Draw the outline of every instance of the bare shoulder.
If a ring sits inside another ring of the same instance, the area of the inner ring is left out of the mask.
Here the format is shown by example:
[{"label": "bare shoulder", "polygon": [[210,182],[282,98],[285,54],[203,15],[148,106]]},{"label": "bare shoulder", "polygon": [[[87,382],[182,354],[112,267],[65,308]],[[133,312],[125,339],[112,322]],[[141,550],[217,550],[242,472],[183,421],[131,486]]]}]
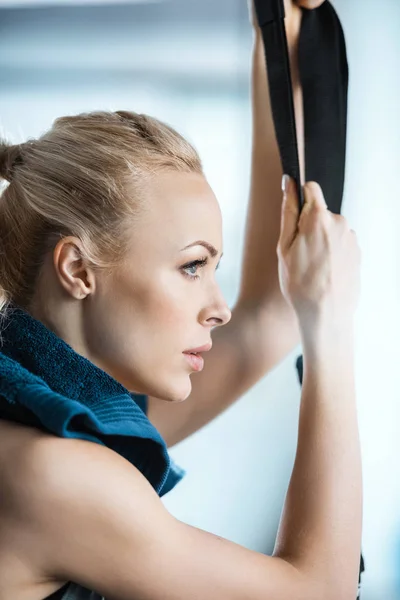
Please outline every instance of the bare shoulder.
[{"label": "bare shoulder", "polygon": [[137,598],[181,600],[217,597],[221,600],[236,600],[247,598],[254,600],[283,599],[301,600],[319,598],[320,590],[315,582],[308,581],[292,566],[280,558],[268,557],[181,522],[169,513],[148,481],[133,465],[106,447],[90,442],[45,436],[37,438],[28,453],[23,453],[19,460],[19,479],[24,488],[18,501],[18,509],[34,545],[44,578],[62,581],[73,581],[114,600],[130,600]]},{"label": "bare shoulder", "polygon": [[[22,444],[20,438],[18,447],[14,447],[13,460],[14,477],[9,479],[9,497],[16,513],[24,514],[26,518],[35,524],[35,529],[40,528],[47,543],[61,535],[65,541],[74,530],[74,526],[99,506],[105,508],[104,503],[109,502],[111,511],[114,503],[117,507],[126,486],[120,485],[127,480],[132,484],[139,484],[155,501],[159,500],[157,495],[144,477],[124,458],[105,446],[81,439],[63,438],[26,428]],[[134,502],[140,503],[141,494],[129,500],[132,507]]]},{"label": "bare shoulder", "polygon": [[44,598],[66,583],[53,578],[46,578],[41,575],[41,557],[40,538],[35,530],[35,521],[31,517],[42,501],[46,499],[46,481],[41,476],[41,469],[36,451],[39,446],[52,448],[56,445],[59,438],[38,429],[0,419],[0,598]]},{"label": "bare shoulder", "polygon": [[[119,502],[124,490],[121,480],[128,476],[131,481],[137,477],[150,496],[159,499],[148,482],[129,462],[105,446],[80,439],[62,438],[31,427],[0,420],[0,597],[11,597],[11,590],[19,590],[22,581],[40,597],[49,595],[67,581],[73,580],[79,583],[79,569],[74,569],[72,556],[86,561],[99,539],[95,536],[103,531],[98,518],[89,518],[98,511],[103,511],[102,519],[106,519],[107,511],[114,516],[113,528],[117,525],[115,520],[119,513]],[[16,562],[26,565],[22,571],[17,564],[10,569],[10,553],[19,558]],[[97,532],[90,529],[91,522],[94,527],[100,526]],[[3,575],[7,570],[7,582]],[[129,504],[134,507],[133,497]],[[103,537],[102,546],[107,543]],[[138,493],[136,501],[141,500]]]}]

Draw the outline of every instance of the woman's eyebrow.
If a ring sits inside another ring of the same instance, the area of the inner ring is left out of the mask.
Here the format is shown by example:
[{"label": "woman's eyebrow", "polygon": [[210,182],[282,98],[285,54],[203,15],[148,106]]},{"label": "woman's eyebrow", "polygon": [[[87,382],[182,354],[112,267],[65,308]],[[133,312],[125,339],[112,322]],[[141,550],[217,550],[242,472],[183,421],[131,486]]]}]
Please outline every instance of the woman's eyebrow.
[{"label": "woman's eyebrow", "polygon": [[[218,252],[216,248],[211,244],[210,243],[203,240],[198,240],[188,245],[181,249],[181,251],[185,250],[191,247],[198,245],[200,245],[206,248],[209,252],[212,257],[213,258],[217,256]],[[224,254],[221,254],[221,259],[223,255]]]}]

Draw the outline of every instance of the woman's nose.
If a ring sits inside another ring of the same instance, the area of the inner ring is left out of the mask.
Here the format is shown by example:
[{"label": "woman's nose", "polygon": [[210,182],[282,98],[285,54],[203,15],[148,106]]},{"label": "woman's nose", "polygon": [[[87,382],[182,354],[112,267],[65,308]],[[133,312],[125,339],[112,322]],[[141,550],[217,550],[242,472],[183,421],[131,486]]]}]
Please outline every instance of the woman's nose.
[{"label": "woman's nose", "polygon": [[220,309],[218,316],[211,317],[207,320],[210,325],[211,323],[213,327],[218,326],[226,325],[231,319],[231,311],[227,305]]},{"label": "woman's nose", "polygon": [[217,326],[221,326],[227,324],[231,319],[232,314],[230,309],[227,304],[220,290],[218,296],[214,300],[204,312],[203,315],[203,319],[208,325]]}]

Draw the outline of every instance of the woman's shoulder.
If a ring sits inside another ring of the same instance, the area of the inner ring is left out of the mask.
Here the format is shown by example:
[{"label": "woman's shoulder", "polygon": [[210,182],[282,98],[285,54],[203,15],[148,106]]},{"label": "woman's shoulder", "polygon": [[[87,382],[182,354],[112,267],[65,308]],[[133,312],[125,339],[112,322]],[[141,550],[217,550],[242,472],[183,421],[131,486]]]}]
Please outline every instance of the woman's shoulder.
[{"label": "woman's shoulder", "polygon": [[[74,488],[78,491],[84,472],[90,467],[90,479],[94,481],[98,475],[103,483],[104,469],[113,468],[118,462],[133,470],[131,463],[107,446],[79,438],[60,437],[44,430],[11,421],[0,420],[0,478],[4,480],[2,489],[6,489],[12,506],[16,509],[21,505],[25,514],[30,511],[45,504],[50,500],[55,501],[57,496],[68,490],[70,494]],[[89,479],[87,471],[85,481]]]},{"label": "woman's shoulder", "polygon": [[0,419],[0,487],[2,491],[0,507],[0,518],[3,524],[8,519],[12,524],[15,532],[20,522],[29,529],[29,524],[38,511],[48,509],[57,489],[61,490],[63,486],[63,481],[67,481],[72,468],[79,474],[82,464],[80,460],[87,446],[90,445],[90,454],[95,455],[111,451],[102,446],[81,440],[62,438],[44,430],[9,420]]},{"label": "woman's shoulder", "polygon": [[34,530],[45,532],[58,531],[59,534],[68,536],[74,523],[69,520],[84,515],[86,511],[96,509],[96,505],[116,497],[115,492],[123,486],[139,483],[137,497],[142,489],[159,499],[157,494],[143,474],[125,458],[107,446],[79,438],[63,438],[35,428],[0,419],[0,486],[4,501],[0,505],[0,511],[6,507],[14,523],[22,522],[25,529],[31,523]]},{"label": "woman's shoulder", "polygon": [[[35,448],[38,443],[54,437],[52,435],[35,428],[11,421],[0,419],[0,487],[1,491],[0,512],[0,597],[11,598],[17,597],[22,584],[31,588],[33,593],[37,593],[37,598],[43,598],[62,585],[62,581],[47,581],[42,579],[36,568],[36,562],[39,555],[35,546],[35,538],[29,525],[30,501],[30,492],[32,488],[26,478],[29,463],[32,469],[29,479],[37,478],[37,485],[35,493],[36,498],[41,494],[45,495],[46,491],[41,485],[39,464],[35,464]],[[26,488],[27,483],[29,487],[29,492]]]},{"label": "woman's shoulder", "polygon": [[[12,422],[0,420],[0,487],[2,494],[0,505],[0,538],[7,541],[7,553],[18,555],[19,562],[25,566],[27,572],[22,573],[18,567],[13,568],[10,582],[10,566],[1,563],[2,552],[0,539],[0,581],[4,580],[1,569],[7,569],[8,588],[3,590],[0,582],[0,597],[16,597],[10,590],[17,589],[21,581],[30,581],[33,588],[44,591],[37,597],[46,598],[55,588],[54,581],[68,581],[67,577],[48,571],[55,554],[62,556],[62,548],[73,548],[75,543],[68,543],[73,537],[79,545],[79,535],[84,532],[82,525],[86,514],[97,509],[101,511],[107,502],[110,513],[114,510],[112,504],[116,500],[114,480],[116,472],[120,486],[121,480],[117,473],[137,472],[137,477],[147,485],[147,480],[125,459],[107,447],[81,439],[60,438],[44,431]],[[88,545],[95,543],[93,538],[84,540]]]},{"label": "woman's shoulder", "polygon": [[[143,515],[147,514],[146,521],[164,509],[159,497],[144,475],[127,460],[107,447],[81,439],[62,438],[33,431],[22,431],[17,434],[21,443],[20,450],[10,441],[14,455],[12,459],[16,475],[12,481],[10,467],[8,479],[9,487],[7,503],[11,508],[11,519],[14,524],[13,540],[22,544],[23,561],[30,563],[33,572],[44,581],[59,580],[82,582],[86,588],[93,589],[104,570],[104,557],[123,556],[124,540],[129,529],[129,538],[133,544],[139,543],[143,533]],[[94,581],[90,577],[91,572],[95,574]],[[19,426],[12,426],[14,433]]]}]

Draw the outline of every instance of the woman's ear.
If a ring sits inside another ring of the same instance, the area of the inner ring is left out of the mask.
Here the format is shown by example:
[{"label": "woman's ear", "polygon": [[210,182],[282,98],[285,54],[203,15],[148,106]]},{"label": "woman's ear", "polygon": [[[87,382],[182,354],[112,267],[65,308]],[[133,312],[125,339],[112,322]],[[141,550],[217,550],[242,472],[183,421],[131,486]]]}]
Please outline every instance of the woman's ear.
[{"label": "woman's ear", "polygon": [[88,267],[83,258],[80,239],[72,236],[68,236],[59,240],[53,252],[53,264],[58,279],[64,289],[73,297],[77,299],[82,299],[95,291],[95,278],[93,270]]}]

